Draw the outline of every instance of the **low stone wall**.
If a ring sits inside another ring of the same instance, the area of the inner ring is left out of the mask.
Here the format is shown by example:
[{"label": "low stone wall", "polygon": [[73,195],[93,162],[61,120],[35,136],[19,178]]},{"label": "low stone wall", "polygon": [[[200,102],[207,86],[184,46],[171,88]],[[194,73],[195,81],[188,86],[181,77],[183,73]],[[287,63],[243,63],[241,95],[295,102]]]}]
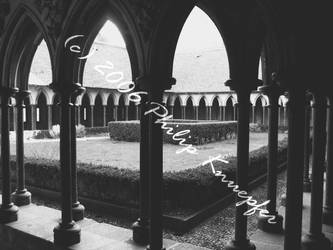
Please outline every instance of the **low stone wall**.
[{"label": "low stone wall", "polygon": [[[173,135],[169,135],[165,132],[169,131],[167,129],[163,129],[163,139],[165,143],[175,144],[179,144],[179,140],[174,140],[172,136],[178,132],[189,130],[187,134],[183,136],[179,136],[178,138],[186,138],[186,144],[200,145],[216,141],[220,141],[228,139],[235,138],[237,131],[237,122],[235,121],[221,122],[223,121],[203,121],[181,120],[167,120],[165,127],[172,128]],[[139,121],[115,121],[108,123],[109,129],[109,134],[111,139],[121,141],[140,142],[140,125]]]}]

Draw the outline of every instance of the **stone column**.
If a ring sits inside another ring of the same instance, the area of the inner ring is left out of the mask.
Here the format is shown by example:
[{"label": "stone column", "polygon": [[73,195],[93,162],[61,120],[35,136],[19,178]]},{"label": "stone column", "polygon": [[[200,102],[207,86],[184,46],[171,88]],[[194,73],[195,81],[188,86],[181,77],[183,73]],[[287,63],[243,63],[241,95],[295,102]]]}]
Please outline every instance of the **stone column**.
[{"label": "stone column", "polygon": [[[250,102],[250,96],[251,90],[236,85],[236,88],[232,89],[236,91],[238,99],[238,115],[237,148],[237,162],[236,181],[239,188],[238,189],[243,191],[245,195],[247,195],[248,185],[249,157],[249,111],[251,103]],[[255,244],[251,243],[247,236],[247,218],[244,214],[248,209],[247,203],[243,203],[236,207],[235,226],[235,238],[230,242],[226,248],[228,250],[255,250]],[[233,86],[232,80],[230,80],[225,84],[228,86]],[[245,200],[237,196],[237,202]]]},{"label": "stone column", "polygon": [[37,121],[36,123],[37,119],[37,110],[36,112],[37,106],[35,105],[30,105],[31,115],[31,128],[32,130],[36,130],[37,126],[36,125]]},{"label": "stone column", "polygon": [[102,108],[103,108],[103,127],[107,126],[106,115],[106,107],[104,104]]},{"label": "stone column", "polygon": [[194,108],[195,120],[199,120],[199,109],[198,111],[199,107],[198,106],[194,106]]},{"label": "stone column", "polygon": [[316,250],[318,249],[325,250],[330,250],[330,242],[322,232],[322,218],[323,214],[322,210],[323,204],[323,182],[325,155],[326,137],[325,135],[326,127],[327,103],[325,93],[319,90],[313,90],[314,103],[313,106],[313,133],[312,154],[313,152],[312,171],[311,196],[310,228],[308,234],[305,235],[302,240],[302,250]]},{"label": "stone column", "polygon": [[223,113],[223,107],[221,106],[219,106],[219,110],[218,119],[220,121],[222,121]]},{"label": "stone column", "polygon": [[212,120],[212,108],[213,107],[209,106],[207,108],[207,116],[208,114],[207,120]]},{"label": "stone column", "polygon": [[19,91],[16,89],[5,87],[0,87],[1,107],[1,154],[2,176],[2,203],[0,209],[0,223],[9,223],[18,220],[18,208],[11,201],[11,194],[10,171],[10,150],[9,127],[9,98]]},{"label": "stone column", "polygon": [[52,129],[52,105],[48,105],[47,107],[48,111],[48,128],[49,130]]},{"label": "stone column", "polygon": [[90,112],[91,110],[90,115],[90,127],[92,127],[93,128],[95,123],[94,120],[94,105],[90,105]]},{"label": "stone column", "polygon": [[16,191],[12,195],[13,200],[16,206],[20,206],[29,205],[31,202],[31,193],[27,191],[25,184],[25,180],[24,157],[24,132],[23,111],[25,106],[23,101],[30,96],[31,92],[29,91],[21,91],[16,94],[16,117],[17,121],[16,126],[16,154],[17,186]]},{"label": "stone column", "polygon": [[233,107],[234,111],[234,120],[235,120],[239,119],[236,117],[238,116],[237,113],[237,109],[238,103],[235,103]]},{"label": "stone column", "polygon": [[181,119],[183,119],[183,121],[186,117],[186,107],[185,106],[181,106]]},{"label": "stone column", "polygon": [[49,85],[60,97],[60,110],[61,115],[60,130],[60,158],[61,180],[61,221],[54,229],[54,245],[63,245],[67,246],[79,243],[81,239],[81,228],[73,221],[72,208],[73,203],[72,194],[72,163],[71,159],[72,141],[71,133],[72,129],[71,124],[71,112],[72,108],[71,97],[76,90],[80,87],[74,84],[70,85],[66,84],[66,86],[61,86]]},{"label": "stone column", "polygon": [[284,106],[284,126],[286,126],[288,121],[287,110],[287,106],[288,105]]},{"label": "stone column", "polygon": [[223,112],[223,116],[222,120],[225,121],[226,121],[226,106],[222,106]]},{"label": "stone column", "polygon": [[273,84],[262,87],[260,89],[264,94],[268,96],[270,105],[269,106],[269,114],[268,146],[267,187],[267,198],[270,202],[268,203],[266,207],[269,213],[265,215],[275,216],[275,218],[264,216],[259,216],[258,221],[258,227],[262,230],[267,232],[278,233],[283,232],[283,217],[278,214],[276,207],[277,180],[277,171],[278,165],[277,161],[278,155],[278,101],[279,97],[282,92],[281,88],[277,85],[275,79],[275,75],[273,75]]},{"label": "stone column", "polygon": [[289,114],[288,121],[289,130],[288,137],[288,145],[292,145],[292,147],[288,147],[287,179],[286,203],[285,222],[285,234],[284,249],[288,250],[301,249],[302,221],[303,193],[304,143],[304,132],[305,114],[304,110],[305,102],[305,90],[301,88],[290,88],[289,93],[288,110]]},{"label": "stone column", "polygon": [[135,120],[140,120],[139,115],[139,105],[136,104],[135,107]]},{"label": "stone column", "polygon": [[80,125],[81,123],[81,106],[80,105],[76,105],[77,107],[77,125]]},{"label": "stone column", "polygon": [[149,136],[148,129],[149,121],[148,116],[143,114],[148,110],[147,98],[143,97],[141,101],[141,105],[140,134],[141,138],[140,139],[140,216],[137,220],[132,226],[133,234],[133,239],[137,244],[147,245],[149,242],[149,222],[148,224],[149,198],[148,196],[149,192],[149,155],[147,150],[149,147]]},{"label": "stone column", "polygon": [[125,114],[125,118],[124,116],[125,121],[128,121],[128,111],[129,107],[130,106],[126,105],[124,107]]},{"label": "stone column", "polygon": [[265,115],[266,111],[266,106],[264,106],[262,107],[263,111],[262,120],[262,125],[266,125],[266,113]]},{"label": "stone column", "polygon": [[255,105],[253,105],[252,108],[252,123],[255,123]]},{"label": "stone column", "polygon": [[86,89],[78,85],[76,90],[72,95],[72,100],[73,104],[71,107],[70,113],[71,121],[70,119],[71,125],[70,123],[71,129],[71,164],[72,186],[72,212],[73,220],[76,221],[83,220],[84,218],[85,207],[79,202],[78,195],[77,169],[77,144],[76,140],[77,140],[75,117],[77,117],[78,107],[78,105],[76,105],[76,100],[78,96],[84,93],[85,90]]},{"label": "stone column", "polygon": [[328,124],[328,132],[327,141],[328,139],[327,148],[327,160],[326,181],[326,186],[325,201],[323,213],[323,222],[326,224],[333,225],[333,95],[329,95],[329,103]]},{"label": "stone column", "polygon": [[116,104],[113,108],[113,113],[114,121],[117,121],[118,119],[118,107]]},{"label": "stone column", "polygon": [[306,192],[311,192],[311,181],[309,177],[309,167],[311,150],[310,149],[311,145],[310,144],[310,126],[311,112],[311,108],[310,104],[311,96],[308,92],[306,96],[305,116],[305,130],[304,141],[305,139],[304,148],[304,172],[303,187],[303,191]]}]

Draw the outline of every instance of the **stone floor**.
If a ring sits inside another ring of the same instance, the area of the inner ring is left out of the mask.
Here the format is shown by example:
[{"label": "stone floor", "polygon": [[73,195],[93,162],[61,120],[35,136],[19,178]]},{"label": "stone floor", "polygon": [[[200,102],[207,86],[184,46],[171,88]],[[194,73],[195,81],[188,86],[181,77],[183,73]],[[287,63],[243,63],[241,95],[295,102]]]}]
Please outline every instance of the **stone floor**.
[{"label": "stone floor", "polygon": [[[283,248],[284,239],[283,234],[271,234],[263,232],[259,230],[251,236],[251,240],[256,244],[257,250],[282,250]],[[303,235],[307,233],[309,229],[310,217],[310,205],[311,197],[310,193],[304,193],[303,198],[303,222],[302,227]],[[333,243],[333,226],[323,225],[323,231],[327,238]],[[285,208],[280,206],[279,212],[285,219]]]},{"label": "stone floor", "polygon": [[[15,222],[4,225],[0,225],[0,250],[36,250],[63,249],[65,248],[54,248],[53,243],[53,229],[58,223],[61,215],[60,211],[47,207],[32,204],[28,206],[20,207],[19,214],[19,220]],[[146,249],[146,247],[137,245],[131,240],[132,232],[131,230],[103,223],[99,223],[90,219],[85,219],[78,223],[81,228],[81,243],[64,249],[77,250],[139,250]],[[164,243],[165,248],[169,250],[203,250],[208,249],[189,244],[176,242],[165,238]]]},{"label": "stone floor", "polygon": [[[61,215],[59,210],[57,210],[43,206],[39,206],[32,204],[32,205],[21,207],[19,213],[19,221],[0,226],[0,250],[42,250],[55,249],[53,245],[53,227],[58,224]],[[136,245],[131,238],[132,235],[131,230],[104,223],[99,223],[90,219],[85,219],[78,223],[82,231],[81,236],[82,242],[66,249],[75,250],[138,250],[145,249],[145,247]],[[251,240],[255,243],[257,250],[279,250],[283,249],[283,234],[268,234],[259,230],[251,236]],[[164,246],[169,250],[203,250],[208,248],[198,247],[190,244],[180,243],[171,240],[165,239]],[[304,195],[303,224],[303,231],[304,235],[308,231],[310,214],[310,194],[306,193]],[[333,226],[323,225],[324,234],[333,242]],[[285,208],[281,207],[279,211],[281,215],[284,215]]]}]

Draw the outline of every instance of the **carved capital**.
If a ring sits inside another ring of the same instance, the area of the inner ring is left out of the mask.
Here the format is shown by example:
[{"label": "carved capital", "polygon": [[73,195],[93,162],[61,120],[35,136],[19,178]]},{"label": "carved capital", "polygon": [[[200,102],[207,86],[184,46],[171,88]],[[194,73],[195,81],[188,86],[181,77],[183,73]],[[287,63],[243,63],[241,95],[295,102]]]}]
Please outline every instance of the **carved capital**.
[{"label": "carved capital", "polygon": [[170,89],[172,85],[175,85],[176,81],[176,79],[172,77],[170,78],[164,78],[156,76],[149,75],[145,75],[145,76],[138,77],[135,81],[138,87],[143,90],[146,91],[160,90],[162,91]]}]

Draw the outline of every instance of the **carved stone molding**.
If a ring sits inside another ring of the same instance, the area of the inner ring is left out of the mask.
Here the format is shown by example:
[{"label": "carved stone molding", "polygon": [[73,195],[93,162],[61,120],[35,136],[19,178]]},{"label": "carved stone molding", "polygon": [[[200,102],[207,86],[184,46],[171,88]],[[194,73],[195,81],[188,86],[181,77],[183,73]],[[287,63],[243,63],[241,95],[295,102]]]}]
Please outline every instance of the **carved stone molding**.
[{"label": "carved stone molding", "polygon": [[145,40],[148,40],[159,16],[161,12],[162,1],[160,0],[128,0],[128,3],[130,7],[134,12],[136,16],[138,25],[143,34]]},{"label": "carved stone molding", "polygon": [[65,0],[36,0],[35,3],[37,8],[41,14],[42,17],[50,35],[54,37],[58,36],[61,30],[62,21],[65,16],[68,9],[68,7],[71,1]]}]

